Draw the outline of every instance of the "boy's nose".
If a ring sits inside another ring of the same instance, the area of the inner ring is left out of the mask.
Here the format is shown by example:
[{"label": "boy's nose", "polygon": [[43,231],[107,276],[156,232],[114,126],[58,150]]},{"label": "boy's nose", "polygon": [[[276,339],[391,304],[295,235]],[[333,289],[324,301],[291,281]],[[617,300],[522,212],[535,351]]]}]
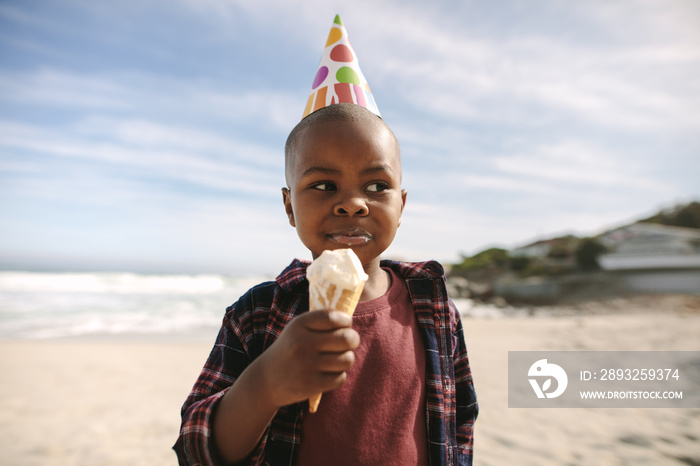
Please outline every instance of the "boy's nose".
[{"label": "boy's nose", "polygon": [[365,202],[361,198],[353,197],[345,200],[339,203],[334,207],[334,211],[335,215],[348,216],[364,216],[368,214],[368,208]]}]

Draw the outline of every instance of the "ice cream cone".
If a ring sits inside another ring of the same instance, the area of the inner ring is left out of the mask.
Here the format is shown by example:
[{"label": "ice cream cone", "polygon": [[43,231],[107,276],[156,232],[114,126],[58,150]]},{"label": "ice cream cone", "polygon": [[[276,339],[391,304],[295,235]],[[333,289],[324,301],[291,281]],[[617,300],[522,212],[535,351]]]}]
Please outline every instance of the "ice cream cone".
[{"label": "ice cream cone", "polygon": [[[350,248],[331,251],[325,251],[307,268],[307,278],[309,282],[309,311],[328,309],[338,310],[352,316],[359,300],[367,277],[358,258]],[[309,411],[314,414],[317,410],[322,394],[319,394],[309,399]]]}]

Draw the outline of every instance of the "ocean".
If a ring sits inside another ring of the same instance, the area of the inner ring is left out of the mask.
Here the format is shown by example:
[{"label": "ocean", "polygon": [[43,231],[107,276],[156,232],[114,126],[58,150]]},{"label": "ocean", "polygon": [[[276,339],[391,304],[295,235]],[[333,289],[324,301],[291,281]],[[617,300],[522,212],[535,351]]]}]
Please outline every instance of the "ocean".
[{"label": "ocean", "polygon": [[83,273],[60,273],[0,271],[0,339],[41,339],[90,336],[161,336],[216,335],[227,307],[233,303],[252,286],[273,277],[247,277],[241,278],[223,275],[156,275],[109,272]]},{"label": "ocean", "polygon": [[[226,309],[251,287],[274,277],[237,277],[213,274],[193,275],[162,275],[110,272],[67,273],[0,271],[0,339],[45,339],[87,337],[181,337],[207,337],[213,340],[220,326]],[[462,316],[503,317],[503,310],[490,305],[476,304],[468,299],[454,299]]]}]

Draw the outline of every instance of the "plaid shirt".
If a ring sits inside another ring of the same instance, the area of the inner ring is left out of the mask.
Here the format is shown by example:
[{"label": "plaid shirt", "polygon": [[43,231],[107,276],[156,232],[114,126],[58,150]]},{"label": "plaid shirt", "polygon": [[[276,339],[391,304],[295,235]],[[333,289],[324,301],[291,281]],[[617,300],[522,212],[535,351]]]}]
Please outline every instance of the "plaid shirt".
[{"label": "plaid shirt", "polygon": [[[308,284],[305,271],[310,262],[294,260],[274,282],[266,282],[254,287],[241,297],[239,301],[227,309],[223,324],[211,353],[200,375],[182,408],[182,422],[180,435],[174,447],[181,465],[206,465],[219,464],[212,438],[212,414],[218,401],[252,360],[272,344],[293,317],[308,310]],[[472,465],[473,427],[478,410],[459,313],[446,293],[443,268],[437,262],[413,263],[382,261],[382,267],[389,267],[405,280],[422,334],[426,352],[427,414],[428,451],[431,465]],[[280,408],[249,459],[250,464],[288,465],[295,464],[301,435],[301,426],[307,401]]]}]

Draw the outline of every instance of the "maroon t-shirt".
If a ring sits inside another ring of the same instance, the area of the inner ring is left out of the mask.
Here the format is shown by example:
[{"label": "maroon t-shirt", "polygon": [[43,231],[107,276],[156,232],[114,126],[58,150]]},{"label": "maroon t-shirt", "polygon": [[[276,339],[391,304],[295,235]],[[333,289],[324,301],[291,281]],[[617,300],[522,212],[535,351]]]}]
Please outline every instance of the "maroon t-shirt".
[{"label": "maroon t-shirt", "polygon": [[353,327],[361,337],[360,346],[355,351],[355,364],[348,372],[346,382],[336,390],[323,394],[317,413],[305,413],[302,425],[302,436],[298,459],[299,465],[362,464],[405,465],[428,464],[426,423],[425,352],[416,317],[404,281],[388,269],[384,269],[391,273],[392,283],[388,292],[383,296],[371,301],[359,303],[353,317]]}]

